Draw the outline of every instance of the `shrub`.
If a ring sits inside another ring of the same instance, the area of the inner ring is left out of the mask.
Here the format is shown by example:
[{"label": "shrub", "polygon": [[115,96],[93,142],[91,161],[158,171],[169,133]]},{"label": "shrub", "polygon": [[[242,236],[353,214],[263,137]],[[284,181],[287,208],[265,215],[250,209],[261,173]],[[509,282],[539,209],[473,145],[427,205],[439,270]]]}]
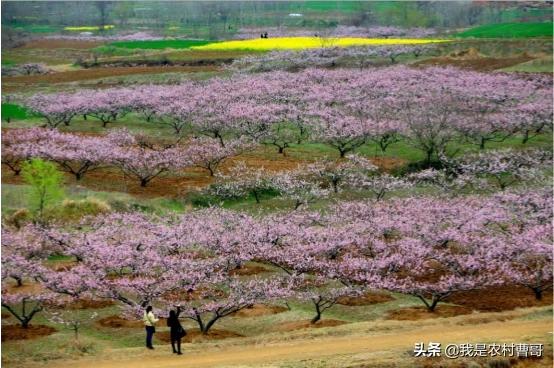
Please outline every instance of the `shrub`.
[{"label": "shrub", "polygon": [[32,220],[32,216],[28,209],[24,208],[16,210],[12,215],[6,217],[4,222],[8,225],[13,226],[19,229],[20,228],[24,225]]},{"label": "shrub", "polygon": [[93,216],[110,212],[112,211],[110,205],[96,198],[88,198],[81,200],[71,200],[67,199],[62,202],[62,204],[51,209],[46,213],[45,218],[52,220],[60,220],[66,222],[72,222],[79,221],[82,217],[89,216]]}]

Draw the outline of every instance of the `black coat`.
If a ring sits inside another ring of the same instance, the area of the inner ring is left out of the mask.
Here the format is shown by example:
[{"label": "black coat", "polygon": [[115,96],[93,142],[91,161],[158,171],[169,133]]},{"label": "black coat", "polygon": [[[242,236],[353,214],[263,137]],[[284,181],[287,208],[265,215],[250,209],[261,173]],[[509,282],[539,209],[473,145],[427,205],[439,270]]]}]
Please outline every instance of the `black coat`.
[{"label": "black coat", "polygon": [[184,329],[181,324],[178,317],[179,317],[180,311],[178,310],[174,317],[169,317],[167,321],[167,326],[170,327],[170,331],[171,339],[173,340],[177,340],[184,336]]}]

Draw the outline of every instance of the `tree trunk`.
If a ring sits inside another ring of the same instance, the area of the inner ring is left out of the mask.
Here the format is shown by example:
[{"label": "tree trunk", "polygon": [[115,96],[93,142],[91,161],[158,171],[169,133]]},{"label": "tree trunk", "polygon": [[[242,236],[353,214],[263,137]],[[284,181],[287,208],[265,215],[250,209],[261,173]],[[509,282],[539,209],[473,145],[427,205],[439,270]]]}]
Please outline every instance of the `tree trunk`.
[{"label": "tree trunk", "polygon": [[332,185],[334,193],[338,193],[338,186],[339,182],[337,180],[333,180],[332,183]]},{"label": "tree trunk", "polygon": [[210,329],[215,323],[219,318],[219,316],[214,316],[204,327],[201,331],[203,335],[207,335],[208,334]]},{"label": "tree trunk", "polygon": [[310,323],[313,324],[317,323],[321,318],[321,312],[319,304],[318,304],[314,302],[314,304],[316,308],[316,315],[311,319]]},{"label": "tree trunk", "polygon": [[485,145],[486,141],[484,137],[481,137],[480,140],[479,148],[482,150],[486,149],[485,148]]},{"label": "tree trunk", "polygon": [[524,136],[522,140],[522,144],[526,144],[529,140],[529,130],[526,130],[524,134]]},{"label": "tree trunk", "polygon": [[542,290],[539,288],[533,288],[533,291],[535,295],[536,300],[540,301],[541,299],[542,301]]},{"label": "tree trunk", "polygon": [[254,197],[257,204],[261,203],[260,202],[259,194],[255,189],[252,193]]},{"label": "tree trunk", "polygon": [[220,142],[221,147],[225,147],[224,140],[223,142],[223,138],[218,132],[217,134],[216,132],[215,137],[219,139],[219,144]]},{"label": "tree trunk", "polygon": [[429,168],[431,163],[431,159],[434,151],[432,148],[431,150],[427,150],[426,153],[425,164],[425,168]]},{"label": "tree trunk", "polygon": [[149,181],[148,179],[141,179],[140,186],[142,187],[146,187]]}]

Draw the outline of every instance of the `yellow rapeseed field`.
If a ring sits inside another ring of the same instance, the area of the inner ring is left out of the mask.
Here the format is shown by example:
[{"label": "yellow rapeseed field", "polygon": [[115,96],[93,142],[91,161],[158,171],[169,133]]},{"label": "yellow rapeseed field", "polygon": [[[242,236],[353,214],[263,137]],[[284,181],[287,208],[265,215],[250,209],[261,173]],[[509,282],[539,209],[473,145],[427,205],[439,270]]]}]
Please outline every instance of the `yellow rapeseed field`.
[{"label": "yellow rapeseed field", "polygon": [[202,50],[250,50],[261,51],[285,49],[300,49],[330,47],[338,47],[372,45],[378,46],[387,45],[405,45],[447,42],[447,40],[435,39],[397,39],[391,38],[387,39],[379,38],[330,38],[308,37],[284,37],[282,38],[276,38],[241,40],[217,42],[204,45],[191,47],[191,49]]},{"label": "yellow rapeseed field", "polygon": [[[69,27],[64,27],[64,30],[69,31],[97,31],[101,28],[98,26],[78,26],[72,27],[74,26],[67,26]],[[116,26],[112,25],[106,25],[105,24],[104,29],[112,29]]]}]

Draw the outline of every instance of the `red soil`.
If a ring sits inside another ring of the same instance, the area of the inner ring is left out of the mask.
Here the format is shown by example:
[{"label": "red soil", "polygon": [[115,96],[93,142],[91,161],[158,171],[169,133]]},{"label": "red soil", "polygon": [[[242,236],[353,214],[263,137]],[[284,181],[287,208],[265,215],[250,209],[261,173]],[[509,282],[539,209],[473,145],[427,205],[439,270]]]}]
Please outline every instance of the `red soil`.
[{"label": "red soil", "polygon": [[360,306],[369,305],[387,302],[395,299],[390,295],[382,293],[370,292],[358,297],[342,297],[338,299],[337,304],[349,306]]},{"label": "red soil", "polygon": [[233,276],[249,276],[258,274],[266,272],[270,272],[268,270],[263,267],[256,265],[244,265],[240,268],[237,268],[230,271],[229,274]]},{"label": "red soil", "polygon": [[39,337],[51,335],[57,331],[55,328],[49,326],[41,325],[29,325],[27,329],[22,328],[18,325],[2,325],[1,341],[24,340],[34,339]]},{"label": "red soil", "polygon": [[30,87],[40,84],[49,84],[75,82],[86,80],[90,80],[111,77],[129,75],[172,73],[188,73],[214,71],[220,70],[217,66],[207,65],[202,66],[164,66],[142,67],[108,67],[84,69],[39,75],[6,76],[2,78],[3,88],[12,90],[18,88]]},{"label": "red soil", "polygon": [[434,312],[430,312],[424,307],[410,307],[389,311],[386,316],[386,319],[401,320],[416,320],[438,318],[450,317],[472,313],[472,309],[460,306],[438,305]]},{"label": "red soil", "polygon": [[445,57],[430,58],[417,63],[418,66],[452,66],[460,68],[469,69],[480,71],[492,71],[505,68],[532,60],[535,58],[528,56],[517,56],[519,57],[503,58],[498,59],[494,58],[485,57],[470,59],[460,59]]},{"label": "red soil", "polygon": [[278,306],[270,306],[262,304],[256,304],[252,306],[241,310],[231,315],[237,317],[245,317],[243,318],[252,317],[256,317],[260,316],[276,314],[284,312],[288,310],[286,307]]},{"label": "red soil", "polygon": [[[140,320],[130,320],[124,319],[119,316],[114,315],[105,317],[95,322],[99,325],[103,327],[114,328],[144,328],[144,323]],[[161,326],[165,326],[166,321],[164,318],[160,318],[160,321],[157,323]]]},{"label": "red soil", "polygon": [[520,286],[504,286],[493,288],[456,293],[449,297],[446,301],[479,311],[496,312],[518,308],[538,306],[549,305],[553,304],[553,295],[552,290],[545,291],[541,301],[536,300],[534,294],[530,289]]}]

